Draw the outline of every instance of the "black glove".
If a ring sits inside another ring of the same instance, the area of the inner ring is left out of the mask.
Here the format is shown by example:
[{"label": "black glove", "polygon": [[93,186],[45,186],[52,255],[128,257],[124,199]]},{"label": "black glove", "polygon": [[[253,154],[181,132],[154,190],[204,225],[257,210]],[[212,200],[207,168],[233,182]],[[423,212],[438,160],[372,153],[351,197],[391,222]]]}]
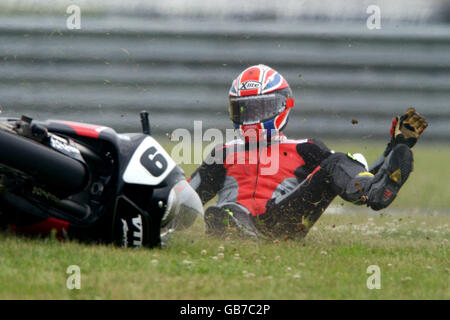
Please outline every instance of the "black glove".
[{"label": "black glove", "polygon": [[427,128],[428,124],[424,117],[418,113],[416,111],[414,108],[408,108],[402,116],[398,116],[393,118],[392,125],[390,130],[391,136],[391,147],[392,147],[398,144],[407,144],[410,148],[415,145],[419,137],[423,132]]},{"label": "black glove", "polygon": [[388,144],[382,156],[379,158],[370,166],[369,171],[374,174],[376,174],[385,161],[385,159],[396,145],[401,144],[405,144],[411,149],[416,143],[419,137],[428,126],[427,122],[422,115],[416,112],[414,108],[408,108],[404,114],[393,118],[390,132],[391,136],[391,140]]}]

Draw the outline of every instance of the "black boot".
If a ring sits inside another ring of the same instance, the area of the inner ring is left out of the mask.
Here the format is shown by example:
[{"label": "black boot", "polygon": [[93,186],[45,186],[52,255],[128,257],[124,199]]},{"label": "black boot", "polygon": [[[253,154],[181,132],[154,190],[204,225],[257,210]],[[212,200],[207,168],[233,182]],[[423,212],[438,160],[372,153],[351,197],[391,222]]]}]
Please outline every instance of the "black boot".
[{"label": "black boot", "polygon": [[240,206],[229,204],[221,207],[215,206],[208,207],[205,213],[206,234],[211,235],[224,236],[237,233],[245,237],[257,237],[258,233],[249,213],[244,211]]},{"label": "black boot", "polygon": [[374,177],[367,194],[367,205],[371,207],[374,210],[379,210],[387,207],[394,200],[403,184],[405,183],[413,169],[413,154],[407,145],[403,144],[396,145],[387,158],[382,166]]},{"label": "black boot", "polygon": [[229,224],[230,217],[228,213],[222,208],[215,206],[211,206],[206,209],[204,217],[206,228],[206,233],[209,235],[223,235]]}]

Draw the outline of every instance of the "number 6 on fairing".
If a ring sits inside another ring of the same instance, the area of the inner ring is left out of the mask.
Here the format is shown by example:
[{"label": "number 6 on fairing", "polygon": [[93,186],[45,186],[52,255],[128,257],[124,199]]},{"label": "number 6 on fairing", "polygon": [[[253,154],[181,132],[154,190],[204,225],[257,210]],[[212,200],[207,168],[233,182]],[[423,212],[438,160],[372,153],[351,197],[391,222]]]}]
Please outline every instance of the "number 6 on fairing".
[{"label": "number 6 on fairing", "polygon": [[129,162],[123,176],[124,181],[131,184],[152,185],[157,185],[164,180],[164,179],[176,165],[172,159],[157,141],[151,137],[146,137],[141,143],[134,153]]},{"label": "number 6 on fairing", "polygon": [[161,153],[157,153],[157,149],[155,147],[151,147],[146,151],[145,151],[140,160],[141,164],[154,176],[157,177],[164,173],[167,167],[167,161],[165,158]]}]

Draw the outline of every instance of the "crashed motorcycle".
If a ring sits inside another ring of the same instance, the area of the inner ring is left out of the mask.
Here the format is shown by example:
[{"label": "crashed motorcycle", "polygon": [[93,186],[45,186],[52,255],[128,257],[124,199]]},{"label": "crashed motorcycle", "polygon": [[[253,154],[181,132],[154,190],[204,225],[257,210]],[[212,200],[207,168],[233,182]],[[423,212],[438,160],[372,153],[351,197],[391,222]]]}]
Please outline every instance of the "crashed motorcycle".
[{"label": "crashed motorcycle", "polygon": [[141,112],[142,133],[119,134],[109,127],[59,120],[36,121],[23,115],[20,119],[0,118],[0,228],[11,229],[19,233],[44,235],[53,233],[58,238],[76,239],[82,242],[106,243],[126,247],[160,247],[172,232],[189,227],[198,216],[203,217],[203,208],[199,197],[186,180],[182,170],[156,140],[151,135],[147,112]]}]

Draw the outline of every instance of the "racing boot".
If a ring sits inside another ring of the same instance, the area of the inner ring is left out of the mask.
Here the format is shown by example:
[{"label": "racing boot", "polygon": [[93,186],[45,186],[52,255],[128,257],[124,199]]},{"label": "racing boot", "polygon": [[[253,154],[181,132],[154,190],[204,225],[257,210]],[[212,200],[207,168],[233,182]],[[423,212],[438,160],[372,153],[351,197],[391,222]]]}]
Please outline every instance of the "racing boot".
[{"label": "racing boot", "polygon": [[405,183],[413,169],[413,155],[409,147],[405,144],[400,144],[395,146],[379,170],[374,176],[367,194],[367,205],[371,207],[374,210],[380,210],[387,207],[394,200],[403,184]]},{"label": "racing boot", "polygon": [[239,206],[231,204],[228,204],[220,207],[218,206],[209,206],[205,212],[206,235],[226,236],[237,233],[245,237],[256,238],[258,234],[249,213]]}]

